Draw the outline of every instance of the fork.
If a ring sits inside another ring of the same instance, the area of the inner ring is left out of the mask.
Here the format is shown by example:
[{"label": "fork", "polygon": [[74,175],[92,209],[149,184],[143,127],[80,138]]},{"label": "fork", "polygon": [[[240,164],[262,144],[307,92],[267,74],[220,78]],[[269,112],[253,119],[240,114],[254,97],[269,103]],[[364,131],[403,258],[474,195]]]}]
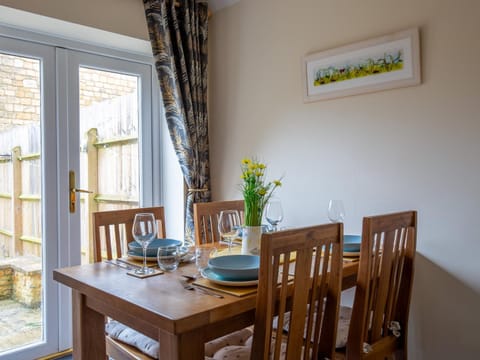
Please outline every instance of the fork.
[{"label": "fork", "polygon": [[179,280],[182,285],[184,289],[194,291],[199,291],[204,294],[209,295],[222,299],[224,298],[223,296],[212,291],[210,291],[201,287],[195,286],[194,284],[190,283],[185,279],[179,279]]},{"label": "fork", "polygon": [[117,261],[109,260],[105,260],[106,263],[117,266],[124,269],[129,270],[133,269],[134,268],[129,265],[124,263],[121,263]]}]

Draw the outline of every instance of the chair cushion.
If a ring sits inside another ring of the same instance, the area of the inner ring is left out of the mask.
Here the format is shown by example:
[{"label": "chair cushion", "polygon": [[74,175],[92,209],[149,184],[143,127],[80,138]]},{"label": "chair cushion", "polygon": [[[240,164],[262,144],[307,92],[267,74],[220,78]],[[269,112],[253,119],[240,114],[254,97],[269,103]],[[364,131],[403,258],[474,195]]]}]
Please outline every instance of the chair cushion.
[{"label": "chair cushion", "polygon": [[106,323],[105,328],[106,333],[113,339],[121,341],[138,349],[143,353],[155,359],[158,359],[159,349],[159,342],[154,340],[131,328],[115,320],[111,320]]},{"label": "chair cushion", "polygon": [[[213,359],[218,360],[245,360],[250,359],[251,345],[253,337],[253,327],[249,327],[214,340],[205,344],[205,354],[207,360]],[[342,348],[346,346],[352,309],[350,307],[340,306],[336,342],[336,348]],[[284,315],[283,331],[288,332],[290,323],[290,314],[289,312]],[[286,345],[282,340],[282,359],[286,350]],[[277,330],[278,319],[274,319],[273,328]],[[272,340],[272,346],[275,344]]]},{"label": "chair cushion", "polygon": [[[232,358],[239,359],[249,359],[253,331],[253,327],[248,327],[213,340],[205,344],[205,356],[209,358],[218,359],[228,359]],[[225,352],[229,353],[228,357],[223,357]],[[234,353],[235,357],[229,357]]]},{"label": "chair cushion", "polygon": [[[346,346],[347,341],[350,322],[352,309],[349,307],[341,306],[339,312],[337,332],[336,343],[336,348],[341,348]],[[283,331],[288,332],[289,331],[290,321],[290,312],[286,312],[284,316]],[[274,318],[273,328],[277,330],[278,318]]]}]

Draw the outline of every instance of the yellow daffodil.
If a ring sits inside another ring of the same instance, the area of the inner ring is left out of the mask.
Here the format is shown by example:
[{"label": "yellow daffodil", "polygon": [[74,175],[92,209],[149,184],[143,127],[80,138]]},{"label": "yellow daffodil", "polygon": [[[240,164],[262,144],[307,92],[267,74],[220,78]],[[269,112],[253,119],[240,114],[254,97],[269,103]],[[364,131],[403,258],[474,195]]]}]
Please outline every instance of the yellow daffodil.
[{"label": "yellow daffodil", "polygon": [[261,225],[262,218],[264,209],[271,196],[276,188],[282,185],[281,180],[276,180],[266,183],[264,178],[266,170],[266,165],[254,159],[245,158],[241,160],[241,167],[242,173],[241,178],[243,181],[242,190],[244,198],[245,211],[244,216],[246,226],[257,226]]}]

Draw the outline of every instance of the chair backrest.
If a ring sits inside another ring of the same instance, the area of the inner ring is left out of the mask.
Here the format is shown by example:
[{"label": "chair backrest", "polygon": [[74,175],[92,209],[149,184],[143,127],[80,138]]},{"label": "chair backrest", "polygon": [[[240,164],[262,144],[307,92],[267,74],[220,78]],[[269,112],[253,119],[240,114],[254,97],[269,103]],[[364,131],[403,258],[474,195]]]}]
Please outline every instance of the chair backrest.
[{"label": "chair backrest", "polygon": [[[407,332],[409,308],[414,271],[414,260],[416,248],[417,215],[415,211],[410,211],[363,218],[362,240],[356,290],[349,331],[347,347],[347,358],[359,359],[367,355],[376,358],[382,358],[397,351],[406,351]],[[395,336],[392,322],[397,322],[401,329]],[[364,354],[364,343],[370,344],[369,353]]]},{"label": "chair backrest", "polygon": [[199,245],[217,242],[221,240],[218,230],[218,221],[221,210],[238,210],[241,218],[241,223],[243,223],[244,201],[242,200],[231,200],[229,201],[219,201],[198,203],[194,203],[193,207],[194,211],[194,235],[196,244]]},{"label": "chair backrest", "polygon": [[[335,223],[263,234],[261,241],[261,252],[259,282],[255,318],[255,324],[252,348],[252,359],[277,359],[281,357],[282,345],[280,339],[286,336],[286,359],[312,358],[313,359],[334,358],[337,321],[341,293],[343,238],[343,224]],[[286,321],[289,321],[288,333],[282,334]],[[278,340],[272,343],[272,336]]]},{"label": "chair backrest", "polygon": [[[133,236],[131,231],[134,219],[136,214],[146,212],[153,213],[157,222],[157,229],[158,237],[163,238],[166,236],[165,229],[165,216],[163,207],[150,207],[148,208],[139,208],[119,210],[96,212],[92,214],[93,219],[94,249],[94,262],[98,262],[102,261],[102,251],[105,251],[107,259],[120,258],[123,254],[127,252],[127,243],[134,241]],[[104,239],[105,243],[102,247],[102,239]]]}]

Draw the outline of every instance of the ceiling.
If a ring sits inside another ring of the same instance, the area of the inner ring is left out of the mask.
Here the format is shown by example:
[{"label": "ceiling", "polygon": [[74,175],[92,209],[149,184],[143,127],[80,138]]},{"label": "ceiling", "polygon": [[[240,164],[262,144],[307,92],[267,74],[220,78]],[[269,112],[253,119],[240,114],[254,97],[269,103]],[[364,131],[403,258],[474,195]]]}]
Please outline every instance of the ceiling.
[{"label": "ceiling", "polygon": [[231,6],[232,5],[241,0],[209,0],[209,4],[210,8],[212,11],[213,12],[217,11],[225,7]]}]

